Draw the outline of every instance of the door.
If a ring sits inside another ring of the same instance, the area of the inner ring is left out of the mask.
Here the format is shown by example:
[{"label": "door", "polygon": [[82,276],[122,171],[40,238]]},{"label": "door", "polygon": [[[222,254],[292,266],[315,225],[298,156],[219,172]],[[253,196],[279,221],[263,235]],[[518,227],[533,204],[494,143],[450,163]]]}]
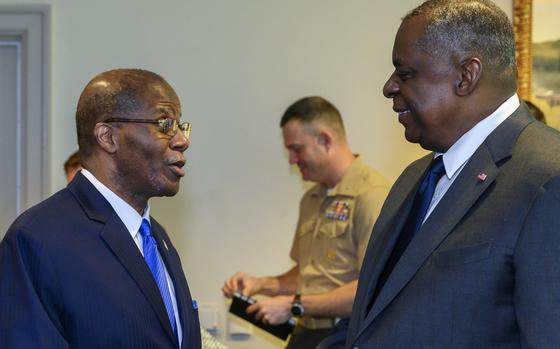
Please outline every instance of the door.
[{"label": "door", "polygon": [[9,225],[21,211],[21,167],[20,158],[21,146],[19,142],[21,138],[21,112],[19,104],[21,100],[21,76],[20,71],[21,45],[20,41],[0,39],[0,120],[1,124],[0,131],[0,227],[0,238],[3,236]]},{"label": "door", "polygon": [[49,85],[50,29],[50,10],[48,5],[0,5],[0,219],[0,239],[2,239],[8,227],[16,217],[26,209],[40,201],[48,195],[48,172],[49,96],[48,89]]}]

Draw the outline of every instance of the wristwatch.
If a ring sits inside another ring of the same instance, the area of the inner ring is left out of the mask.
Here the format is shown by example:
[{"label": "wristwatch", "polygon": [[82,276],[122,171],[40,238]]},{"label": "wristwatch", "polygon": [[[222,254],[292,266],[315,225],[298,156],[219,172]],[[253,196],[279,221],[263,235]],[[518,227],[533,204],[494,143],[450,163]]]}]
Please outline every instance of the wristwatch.
[{"label": "wristwatch", "polygon": [[301,294],[296,294],[292,303],[291,310],[292,315],[295,317],[302,317],[304,314],[304,308],[301,302]]}]

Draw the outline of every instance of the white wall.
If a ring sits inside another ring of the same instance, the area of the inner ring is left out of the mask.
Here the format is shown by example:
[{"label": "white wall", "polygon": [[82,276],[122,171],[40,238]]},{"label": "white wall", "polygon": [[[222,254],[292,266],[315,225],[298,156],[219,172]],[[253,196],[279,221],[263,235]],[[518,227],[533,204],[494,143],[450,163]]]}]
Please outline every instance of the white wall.
[{"label": "white wall", "polygon": [[[421,1],[415,0],[384,1],[362,0],[164,0],[160,1],[136,0],[46,0],[52,7],[52,43],[51,192],[65,186],[61,163],[76,147],[74,112],[79,93],[88,80],[99,72],[116,67],[138,67],[152,70],[164,76],[175,88],[182,100],[184,117],[193,123],[192,144],[187,153],[189,174],[183,181],[181,192],[172,199],[152,199],[153,213],[168,229],[180,253],[193,296],[201,302],[217,303],[222,308],[221,323],[223,327],[226,305],[219,291],[225,278],[236,271],[243,270],[259,275],[282,273],[291,265],[288,253],[297,216],[298,201],[305,188],[297,172],[289,167],[278,124],[280,117],[287,106],[300,97],[318,94],[330,99],[342,112],[354,151],[362,154],[369,163],[393,180],[409,162],[423,154],[418,146],[407,144],[389,101],[382,96],[381,90],[392,69],[390,56],[394,36],[402,16]],[[259,333],[247,342],[228,342],[231,348],[279,348],[282,344]],[[501,0],[500,4],[510,12],[511,0]]]}]

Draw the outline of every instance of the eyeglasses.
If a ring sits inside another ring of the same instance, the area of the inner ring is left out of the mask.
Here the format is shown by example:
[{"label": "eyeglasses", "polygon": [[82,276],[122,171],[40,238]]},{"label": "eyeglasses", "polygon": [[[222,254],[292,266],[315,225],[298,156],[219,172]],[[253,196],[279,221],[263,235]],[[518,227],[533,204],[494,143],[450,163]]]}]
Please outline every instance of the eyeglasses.
[{"label": "eyeglasses", "polygon": [[156,120],[148,119],[137,119],[115,118],[109,118],[103,122],[110,123],[114,122],[117,123],[121,122],[126,123],[145,123],[154,124],[158,125],[160,131],[170,137],[174,137],[178,130],[181,130],[185,138],[189,141],[192,127],[189,122],[185,122],[179,123],[176,119],[168,118]]}]

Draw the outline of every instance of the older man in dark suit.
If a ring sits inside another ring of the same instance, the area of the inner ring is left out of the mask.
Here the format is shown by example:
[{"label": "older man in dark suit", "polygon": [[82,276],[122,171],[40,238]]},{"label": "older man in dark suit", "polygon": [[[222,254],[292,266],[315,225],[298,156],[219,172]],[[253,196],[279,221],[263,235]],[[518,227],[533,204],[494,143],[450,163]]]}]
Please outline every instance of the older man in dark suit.
[{"label": "older man in dark suit", "polygon": [[183,153],[189,146],[190,124],[180,122],[181,108],[177,94],[162,77],[151,72],[132,69],[120,69],[102,73],[89,82],[80,97],[76,117],[81,160],[84,168],[67,187],[24,213],[12,224],[0,246],[0,348],[200,348],[200,332],[196,304],[191,298],[178,255],[166,232],[150,215],[148,200],[155,196],[172,196],[177,193],[185,162]]},{"label": "older man in dark suit", "polygon": [[320,344],[322,348],[557,348],[560,342],[560,139],[558,132],[534,120],[516,94],[516,72],[513,31],[507,16],[488,0],[431,0],[422,4],[405,17],[397,33],[392,54],[395,70],[383,88],[385,96],[393,100],[393,108],[404,127],[406,139],[434,152],[410,165],[396,181],[374,227],[360,276],[358,289],[351,318],[340,322],[335,333]]}]

